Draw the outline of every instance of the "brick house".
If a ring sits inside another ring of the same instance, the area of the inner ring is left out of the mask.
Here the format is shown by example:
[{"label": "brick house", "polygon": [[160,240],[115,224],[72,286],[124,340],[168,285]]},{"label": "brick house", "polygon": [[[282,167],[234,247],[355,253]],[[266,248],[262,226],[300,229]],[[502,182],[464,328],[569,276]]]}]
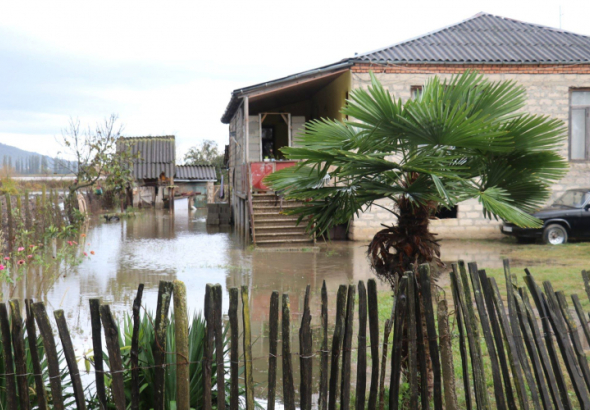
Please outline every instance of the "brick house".
[{"label": "brick house", "polygon": [[[528,99],[525,111],[547,115],[563,120],[568,127],[568,137],[560,153],[570,161],[570,170],[566,177],[553,187],[553,198],[570,188],[590,186],[590,37],[484,13],[480,13],[464,21],[398,44],[342,60],[337,63],[234,91],[222,119],[230,130],[229,153],[230,181],[234,219],[238,227],[248,232],[249,216],[248,195],[265,188],[262,179],[267,173],[293,164],[282,160],[278,151],[282,146],[296,144],[295,135],[302,131],[305,121],[321,118],[343,119],[339,111],[351,90],[367,87],[370,83],[369,71],[373,71],[385,87],[397,98],[407,100],[417,93],[429,77],[437,75],[443,78],[469,70],[478,70],[491,80],[515,80],[526,88]],[[430,225],[440,238],[487,238],[500,236],[499,222],[485,219],[476,199],[461,203],[452,211],[443,213]],[[383,223],[391,223],[391,213],[373,206],[350,223],[349,240],[369,240]],[[382,206],[392,206],[392,202],[384,200]]]}]

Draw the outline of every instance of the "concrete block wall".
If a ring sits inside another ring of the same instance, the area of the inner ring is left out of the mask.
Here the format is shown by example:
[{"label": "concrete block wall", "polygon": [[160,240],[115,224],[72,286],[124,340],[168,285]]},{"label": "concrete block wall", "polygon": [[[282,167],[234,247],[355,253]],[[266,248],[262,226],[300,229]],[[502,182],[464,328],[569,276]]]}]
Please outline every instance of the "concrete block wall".
[{"label": "concrete block wall", "polygon": [[[590,66],[581,65],[578,69],[572,66],[553,69],[540,67],[523,69],[521,65],[512,68],[476,67],[468,67],[474,69],[481,69],[491,81],[508,80],[515,80],[526,88],[528,98],[524,111],[536,114],[548,115],[561,120],[569,127],[569,109],[570,89],[590,87]],[[465,239],[501,237],[499,229],[500,222],[487,220],[483,217],[481,205],[475,200],[470,200],[458,205],[458,219],[432,221],[432,231],[438,233],[440,238],[458,238]],[[453,73],[461,72],[464,68],[454,66],[451,72],[447,67],[423,66],[384,68],[378,65],[371,68],[382,83],[394,96],[405,101],[410,97],[410,87],[424,84],[428,78],[437,75],[443,78],[450,78]],[[372,207],[353,221],[351,225],[350,239],[363,240],[371,239],[374,233],[382,229],[380,223],[394,223],[395,217],[379,207]],[[590,187],[590,162],[570,162],[570,169],[567,175],[552,187],[551,202],[569,188]],[[352,89],[367,88],[370,84],[370,76],[367,67],[354,66],[352,72]],[[564,158],[568,158],[568,144],[566,139],[559,152]]]}]

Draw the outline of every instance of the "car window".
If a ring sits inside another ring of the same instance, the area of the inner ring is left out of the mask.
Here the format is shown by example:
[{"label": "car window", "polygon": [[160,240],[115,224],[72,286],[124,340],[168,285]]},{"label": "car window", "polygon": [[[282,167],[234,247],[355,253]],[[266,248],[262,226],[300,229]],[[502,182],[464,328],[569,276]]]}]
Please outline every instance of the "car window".
[{"label": "car window", "polygon": [[582,207],[586,202],[590,196],[590,193],[586,191],[581,191],[573,190],[571,191],[567,191],[558,199],[554,203],[554,205],[561,205],[571,207]]}]

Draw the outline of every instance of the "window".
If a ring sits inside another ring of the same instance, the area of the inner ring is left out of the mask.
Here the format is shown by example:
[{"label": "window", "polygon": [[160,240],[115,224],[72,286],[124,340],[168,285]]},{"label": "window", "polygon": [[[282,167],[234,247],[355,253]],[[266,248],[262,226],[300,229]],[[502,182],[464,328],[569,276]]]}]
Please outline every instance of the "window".
[{"label": "window", "polygon": [[571,92],[570,113],[570,131],[569,152],[570,160],[579,161],[585,161],[590,159],[590,90],[576,90]]},{"label": "window", "polygon": [[410,89],[411,98],[414,99],[418,97],[419,97],[422,92],[423,88],[423,86],[411,86]]}]

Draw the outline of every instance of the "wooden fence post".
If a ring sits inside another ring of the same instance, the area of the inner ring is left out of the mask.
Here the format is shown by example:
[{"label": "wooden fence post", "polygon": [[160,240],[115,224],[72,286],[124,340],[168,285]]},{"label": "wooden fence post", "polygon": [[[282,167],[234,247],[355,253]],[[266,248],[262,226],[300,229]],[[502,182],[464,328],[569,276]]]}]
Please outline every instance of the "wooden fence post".
[{"label": "wooden fence post", "polygon": [[15,227],[14,226],[14,221],[12,207],[10,194],[6,193],[5,195],[6,203],[6,207],[8,226],[8,238],[7,245],[9,251],[12,251],[14,243],[15,236],[14,231]]},{"label": "wooden fence post", "polygon": [[174,324],[176,348],[176,406],[178,410],[190,410],[189,359],[189,326],[187,309],[186,290],[185,284],[176,279],[173,284],[174,316],[175,322]]},{"label": "wooden fence post", "polygon": [[389,410],[397,410],[399,407],[399,392],[401,372],[403,333],[404,324],[406,316],[407,296],[407,277],[403,277],[399,284],[396,300],[396,310],[393,322],[394,331],[391,362],[390,390],[389,393]]},{"label": "wooden fence post", "polygon": [[278,354],[277,350],[278,340],[279,318],[279,291],[272,291],[270,302],[269,323],[269,360],[268,383],[268,389],[267,402],[268,410],[275,410],[276,385],[276,380],[277,360]]},{"label": "wooden fence post", "polygon": [[35,205],[34,220],[34,224],[35,240],[38,242],[42,240],[44,231],[43,222],[43,213],[41,204],[41,200],[40,196],[35,196]]},{"label": "wooden fence post", "polygon": [[18,405],[16,391],[17,390],[15,380],[14,364],[13,360],[10,327],[6,305],[4,303],[0,303],[0,325],[4,366],[6,374],[6,397],[8,410],[18,410]]},{"label": "wooden fence post", "polygon": [[33,300],[29,299],[25,299],[26,319],[27,339],[33,367],[35,385],[35,389],[37,396],[37,403],[40,410],[48,410],[47,399],[47,394],[45,388],[40,361],[37,348],[37,337],[35,325],[35,321],[32,309]]},{"label": "wooden fence post", "polygon": [[488,314],[491,327],[496,345],[496,349],[502,374],[504,385],[504,390],[506,394],[507,405],[510,410],[517,410],[516,401],[512,387],[512,377],[508,368],[508,364],[505,352],[503,339],[500,327],[498,321],[492,295],[492,290],[487,277],[485,270],[479,270],[478,274]]},{"label": "wooden fence post", "polygon": [[578,317],[588,343],[590,346],[590,329],[582,307],[577,294],[573,294],[571,297]]},{"label": "wooden fence post", "polygon": [[404,273],[407,278],[407,309],[408,313],[407,318],[407,335],[408,339],[407,343],[408,353],[408,366],[409,400],[408,405],[410,409],[418,409],[418,382],[417,341],[416,305],[417,300],[416,281],[415,274],[411,271],[409,271]]},{"label": "wooden fence post", "polygon": [[590,300],[590,271],[582,270],[581,275],[582,273],[582,279],[583,277],[585,291],[589,300]]},{"label": "wooden fence post", "polygon": [[380,370],[379,387],[379,410],[384,410],[385,404],[384,400],[385,386],[385,381],[387,360],[389,348],[389,337],[392,330],[396,306],[396,300],[394,297],[390,318],[385,320],[384,329],[384,334],[382,350],[381,366]]},{"label": "wooden fence post", "polygon": [[99,309],[102,323],[104,330],[106,344],[108,353],[110,368],[110,372],[112,379],[112,392],[116,410],[126,410],[126,403],[124,387],[123,367],[119,343],[119,330],[113,318],[109,305],[101,305]]},{"label": "wooden fence post", "polygon": [[26,228],[30,233],[32,230],[32,223],[30,209],[29,194],[28,190],[25,190],[24,197],[24,202],[25,220],[25,224]]},{"label": "wooden fence post", "polygon": [[52,395],[53,410],[64,410],[64,404],[63,402],[59,363],[55,343],[51,326],[44,304],[42,302],[38,302],[31,305],[31,307],[38,327],[43,340],[49,375]]},{"label": "wooden fence post", "polygon": [[335,410],[337,405],[339,372],[339,361],[342,345],[342,341],[344,330],[344,320],[346,305],[346,285],[340,285],[337,295],[336,320],[332,340],[331,357],[332,355],[329,389],[329,395],[328,410]]},{"label": "wooden fence post", "polygon": [[234,287],[229,289],[229,306],[228,313],[230,325],[231,338],[230,343],[230,378],[231,382],[230,393],[230,410],[238,410],[239,404],[239,388],[238,384],[239,372],[239,337],[238,314],[238,299],[239,289]]},{"label": "wooden fence post", "polygon": [[505,410],[507,406],[502,385],[502,378],[497,354],[491,330],[491,326],[488,317],[482,294],[482,290],[478,273],[477,265],[473,262],[468,264],[469,271],[476,304],[483,333],[491,364],[495,399],[496,399],[496,407],[500,410]]},{"label": "wooden fence post", "polygon": [[283,380],[283,393],[284,405],[286,410],[295,410],[294,384],[293,379],[293,370],[290,344],[290,303],[288,294],[282,294],[282,348]]},{"label": "wooden fence post", "polygon": [[207,283],[204,304],[204,315],[206,323],[204,344],[203,351],[203,379],[204,399],[203,410],[212,410],[212,386],[211,382],[212,372],[212,360],[214,345],[214,334],[213,305],[214,301],[213,290],[213,285]]},{"label": "wooden fence post", "polygon": [[[224,377],[225,377],[223,345],[224,341],[222,315],[223,315],[222,302],[223,293],[221,285],[217,284],[213,287],[214,303],[214,314],[215,336],[215,346],[216,366],[217,376],[216,380],[217,384],[217,410],[225,410],[225,382]],[[187,376],[188,374],[188,365],[187,367]],[[187,358],[188,356],[188,348],[187,350]]]},{"label": "wooden fence post", "polygon": [[69,372],[73,387],[76,404],[78,410],[86,410],[84,391],[81,380],[74,350],[70,335],[64,315],[63,310],[54,310],[54,316],[56,320],[58,330],[63,349],[63,353],[65,357]]},{"label": "wooden fence post", "polygon": [[165,281],[160,281],[159,286],[155,323],[155,339],[153,349],[153,353],[155,365],[154,392],[154,410],[164,410],[165,406],[165,379],[166,351],[167,347],[166,340],[166,334],[169,323],[168,315],[173,291],[173,283]]},{"label": "wooden fence post", "polygon": [[100,312],[100,299],[90,299],[89,301],[90,309],[92,336],[95,372],[95,378],[97,397],[102,409],[106,410],[107,406],[105,385],[103,357]]},{"label": "wooden fence post", "polygon": [[341,399],[340,410],[348,410],[350,406],[350,388],[351,374],[352,342],[354,319],[354,307],[355,303],[356,289],[354,285],[349,285],[348,292],[345,325],[342,353],[343,360],[342,361]]},{"label": "wooden fence post", "polygon": [[[552,389],[553,400],[557,408],[559,401],[566,409],[572,409],[572,405],[568,393],[568,388],[561,366],[553,340],[548,310],[541,290],[535,282],[533,277],[528,269],[524,269],[527,274],[524,278],[526,284],[532,296],[540,316],[542,325],[545,344],[549,358],[551,362],[551,368],[547,368],[546,374],[551,375],[555,375],[555,384],[549,384]],[[556,398],[555,388],[556,384],[560,395]]]},{"label": "wooden fence post", "polygon": [[369,325],[370,340],[372,365],[371,370],[371,381],[368,405],[368,410],[376,410],[379,385],[379,324],[377,294],[377,287],[375,279],[369,279],[367,284],[368,290],[368,303]]},{"label": "wooden fence post", "polygon": [[29,401],[29,391],[26,360],[26,356],[23,332],[23,321],[21,316],[20,305],[18,299],[14,299],[9,302],[11,309],[11,327],[12,341],[14,352],[16,374],[19,396],[19,401],[21,410],[25,410],[30,408]]},{"label": "wooden fence post", "polygon": [[307,284],[304,302],[304,307],[300,330],[299,329],[300,361],[300,406],[301,410],[311,410],[312,396],[312,383],[313,375],[312,366],[313,350],[312,348],[311,317],[309,302],[310,304],[310,285]]},{"label": "wooden fence post", "polygon": [[131,366],[131,401],[132,399],[131,408],[133,410],[139,410],[140,403],[139,378],[139,343],[140,321],[140,311],[143,292],[144,284],[139,284],[136,296],[134,300],[132,309],[133,317],[133,330],[130,356]]},{"label": "wooden fence post", "polygon": [[461,358],[462,378],[463,380],[465,401],[467,410],[472,410],[471,391],[469,369],[469,363],[467,355],[467,349],[465,341],[465,333],[463,323],[466,313],[462,310],[458,287],[458,277],[456,265],[452,264],[453,268],[450,273],[452,297],[453,297],[455,312],[455,318],[459,333],[459,347]]},{"label": "wooden fence post", "polygon": [[326,283],[324,279],[322,286],[321,293],[321,326],[322,338],[320,366],[320,381],[318,405],[319,410],[327,410],[328,406],[328,377],[329,373],[328,366],[329,359],[328,340],[328,299]]},{"label": "wooden fence post", "polygon": [[367,345],[367,292],[363,281],[359,281],[358,286],[359,297],[358,318],[359,327],[358,336],[357,371],[356,386],[355,409],[358,410],[364,410],[366,403],[366,383],[367,351],[366,353]]},{"label": "wooden fence post", "polygon": [[243,339],[243,344],[245,367],[245,379],[246,401],[246,410],[254,410],[253,372],[252,355],[251,329],[248,287],[243,285],[241,289],[242,305],[243,329],[244,334]]},{"label": "wooden fence post", "polygon": [[454,372],[454,366],[453,361],[451,335],[449,331],[447,300],[443,299],[438,302],[437,311],[440,349],[441,349],[442,378],[444,386],[445,410],[457,410],[458,408]]}]

